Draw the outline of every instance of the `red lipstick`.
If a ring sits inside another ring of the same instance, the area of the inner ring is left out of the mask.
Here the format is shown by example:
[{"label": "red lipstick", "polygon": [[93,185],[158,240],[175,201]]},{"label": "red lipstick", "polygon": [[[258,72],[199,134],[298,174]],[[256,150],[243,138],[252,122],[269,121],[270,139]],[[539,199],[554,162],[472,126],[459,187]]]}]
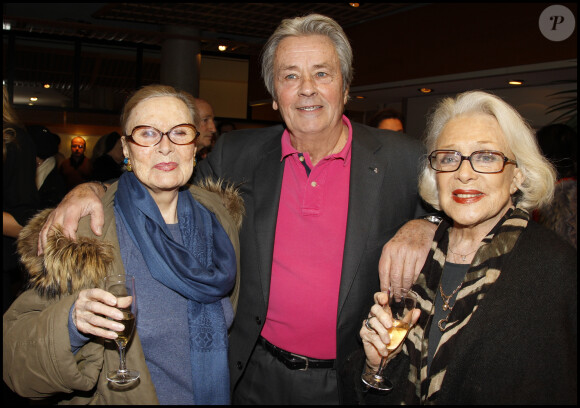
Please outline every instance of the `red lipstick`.
[{"label": "red lipstick", "polygon": [[452,192],[452,199],[456,202],[460,204],[469,204],[474,203],[482,199],[486,195],[478,190],[469,190],[457,189]]}]

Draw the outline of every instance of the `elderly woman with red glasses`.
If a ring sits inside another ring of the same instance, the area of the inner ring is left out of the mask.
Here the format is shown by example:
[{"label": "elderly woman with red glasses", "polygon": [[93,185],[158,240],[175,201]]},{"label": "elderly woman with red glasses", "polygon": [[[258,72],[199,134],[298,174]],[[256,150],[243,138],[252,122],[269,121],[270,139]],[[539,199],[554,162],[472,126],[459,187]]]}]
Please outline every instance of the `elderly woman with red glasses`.
[{"label": "elderly woman with red glasses", "polygon": [[[216,184],[185,188],[194,170],[198,116],[193,96],[168,86],[150,85],[139,90],[127,101],[121,119],[123,152],[128,171],[109,187],[102,201],[106,213],[102,236],[93,235],[87,219],[81,220],[76,241],[64,236],[62,231],[51,234],[44,256],[37,256],[37,236],[48,214],[43,212],[25,228],[19,239],[19,251],[29,274],[29,289],[18,298],[4,316],[3,335],[3,376],[8,386],[23,397],[78,404],[229,404],[228,328],[232,323],[238,288],[239,243],[238,234],[244,205],[236,191]],[[117,386],[108,382],[106,373],[119,367],[119,355],[112,341],[123,328],[115,296],[99,287],[105,275],[126,274],[134,276],[138,309],[135,334],[126,351],[127,367],[140,373],[140,378],[129,385]]]},{"label": "elderly woman with red glasses", "polygon": [[352,399],[369,403],[444,404],[542,404],[577,403],[577,265],[575,251],[550,231],[530,220],[530,211],[548,203],[553,195],[555,172],[552,165],[541,155],[531,129],[514,109],[497,96],[474,90],[440,102],[430,119],[426,139],[428,154],[419,183],[419,190],[424,200],[447,215],[436,232],[430,253],[422,271],[412,288],[418,294],[420,315],[401,348],[388,359],[384,375],[394,384],[392,390],[387,393],[365,388],[361,380],[361,371],[376,370],[390,340],[388,332],[393,322],[388,312],[382,308],[388,297],[383,293],[374,294],[375,303],[360,330],[365,352],[352,355],[345,369],[350,371]]}]

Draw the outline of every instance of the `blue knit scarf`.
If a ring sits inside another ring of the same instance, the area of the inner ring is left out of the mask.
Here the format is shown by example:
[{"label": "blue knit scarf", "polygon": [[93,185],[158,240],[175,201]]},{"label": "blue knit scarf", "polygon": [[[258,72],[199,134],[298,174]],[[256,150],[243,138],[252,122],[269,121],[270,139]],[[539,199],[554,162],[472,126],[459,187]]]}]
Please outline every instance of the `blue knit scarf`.
[{"label": "blue knit scarf", "polygon": [[178,192],[177,211],[180,229],[183,239],[183,245],[175,243],[155,201],[144,186],[133,173],[126,172],[120,177],[114,205],[131,238],[139,249],[152,276],[160,282],[188,299],[188,318],[190,337],[190,350],[195,404],[229,404],[229,375],[227,359],[228,342],[226,325],[221,300],[234,287],[236,271],[236,255],[228,235],[213,214],[195,200],[189,191]]}]

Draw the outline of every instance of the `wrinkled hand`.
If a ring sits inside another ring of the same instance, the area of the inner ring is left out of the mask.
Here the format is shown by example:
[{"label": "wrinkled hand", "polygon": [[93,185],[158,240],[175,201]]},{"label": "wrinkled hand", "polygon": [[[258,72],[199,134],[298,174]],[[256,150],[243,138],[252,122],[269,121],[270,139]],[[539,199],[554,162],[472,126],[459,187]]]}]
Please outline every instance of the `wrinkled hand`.
[{"label": "wrinkled hand", "polygon": [[382,291],[386,291],[391,287],[397,293],[401,287],[409,289],[417,278],[424,264],[429,252],[435,231],[437,226],[425,220],[412,220],[403,225],[391,240],[384,245],[379,263],[379,270],[380,286]]},{"label": "wrinkled hand", "polygon": [[[386,347],[390,342],[390,337],[387,330],[393,326],[393,320],[391,311],[387,304],[389,299],[387,292],[377,292],[374,296],[375,303],[371,308],[369,315],[369,324],[372,329],[367,328],[364,320],[359,334],[363,342],[367,366],[374,371],[378,369],[381,359],[387,356],[389,360],[393,358],[399,353],[402,348],[400,347],[393,351],[389,352]],[[420,309],[414,309],[411,318],[411,327],[415,324],[420,316]]]},{"label": "wrinkled hand", "polygon": [[119,336],[114,332],[124,330],[124,325],[106,318],[109,317],[118,321],[123,318],[122,312],[116,308],[117,304],[117,299],[113,294],[98,288],[82,290],[79,295],[73,306],[72,316],[73,322],[79,332],[87,334],[114,340]]},{"label": "wrinkled hand", "polygon": [[100,198],[104,195],[104,191],[101,185],[97,183],[84,183],[71,190],[63,199],[56,209],[51,212],[39,234],[38,245],[38,255],[43,254],[47,243],[47,238],[48,234],[55,225],[62,225],[64,235],[72,239],[76,239],[76,233],[80,218],[87,215],[91,215],[90,226],[93,232],[97,235],[101,235],[104,222],[104,213],[102,203]]}]

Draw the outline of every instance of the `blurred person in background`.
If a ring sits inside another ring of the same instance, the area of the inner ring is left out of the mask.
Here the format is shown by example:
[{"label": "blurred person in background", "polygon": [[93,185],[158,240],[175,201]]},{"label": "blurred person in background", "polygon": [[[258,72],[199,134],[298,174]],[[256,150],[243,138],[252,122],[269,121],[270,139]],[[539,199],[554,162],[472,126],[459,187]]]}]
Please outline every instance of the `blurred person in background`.
[{"label": "blurred person in background", "polygon": [[86,146],[86,140],[78,135],[71,140],[71,156],[63,161],[60,166],[60,171],[64,178],[68,191],[77,185],[91,180],[92,176],[92,162],[85,156]]},{"label": "blurred person in background", "polygon": [[554,165],[557,171],[557,178],[554,199],[547,207],[534,211],[534,219],[543,225],[555,231],[575,248],[577,248],[577,133],[570,126],[563,124],[551,124],[540,129],[536,135],[538,142],[543,153]]},{"label": "blurred person in background", "polygon": [[67,189],[65,182],[57,167],[57,157],[60,141],[60,137],[52,132],[44,126],[40,125],[30,125],[27,129],[36,146],[36,160],[37,164],[36,177],[36,185],[39,191],[40,201],[39,208],[46,208],[58,205],[66,193]]},{"label": "blurred person in background", "polygon": [[394,109],[389,108],[387,109],[381,110],[374,115],[369,121],[369,125],[376,128],[381,129],[391,130],[399,132],[404,132],[404,120],[402,116],[399,112]]},{"label": "blurred person in background", "polygon": [[215,143],[217,134],[214,112],[210,103],[200,98],[195,98],[195,104],[200,116],[200,120],[199,129],[200,135],[196,143],[198,149],[195,160],[200,161],[206,158]]},{"label": "blurred person in background", "polygon": [[[117,132],[113,132],[101,137],[95,146],[93,153],[93,164],[92,180],[103,181],[103,182],[118,179],[123,172],[123,165],[124,157],[122,148],[121,135]],[[98,148],[102,151],[100,152],[96,149]]]},{"label": "blurred person in background", "polygon": [[23,281],[23,276],[18,264],[18,258],[16,254],[16,239],[22,228],[37,211],[39,203],[39,195],[36,186],[36,151],[34,143],[20,122],[10,102],[8,90],[3,85],[3,282],[3,311],[5,311],[14,299]]}]

